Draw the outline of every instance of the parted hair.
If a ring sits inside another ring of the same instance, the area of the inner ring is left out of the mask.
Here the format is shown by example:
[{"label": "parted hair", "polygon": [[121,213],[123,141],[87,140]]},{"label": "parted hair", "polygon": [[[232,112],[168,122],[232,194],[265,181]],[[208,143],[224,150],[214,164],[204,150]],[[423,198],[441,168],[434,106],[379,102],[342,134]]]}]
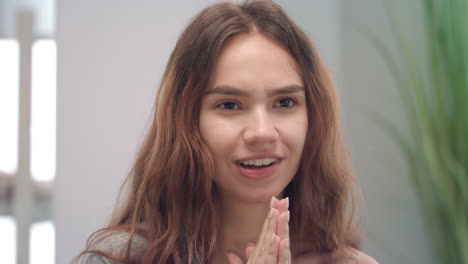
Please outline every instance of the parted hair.
[{"label": "parted hair", "polygon": [[[355,220],[355,204],[357,189],[351,165],[340,126],[339,102],[333,82],[323,62],[309,38],[286,14],[280,6],[272,1],[247,1],[243,3],[221,3],[205,8],[195,17],[180,37],[170,57],[161,81],[155,102],[150,127],[142,142],[132,168],[124,184],[125,188],[108,225],[90,236],[86,248],[76,259],[87,253],[96,253],[123,263],[191,263],[195,259],[206,264],[214,257],[220,221],[217,187],[213,180],[215,163],[211,154],[199,131],[200,104],[205,90],[212,85],[214,67],[225,42],[238,34],[263,34],[281,45],[293,59],[305,86],[308,120],[308,130],[298,171],[284,191],[284,195],[290,197],[290,239],[292,256],[306,252],[328,253],[343,247],[359,247],[359,236]],[[130,233],[125,249],[119,256],[93,249],[93,245],[118,230]],[[145,249],[137,257],[131,256],[130,247],[135,234],[143,236],[147,242]]]}]

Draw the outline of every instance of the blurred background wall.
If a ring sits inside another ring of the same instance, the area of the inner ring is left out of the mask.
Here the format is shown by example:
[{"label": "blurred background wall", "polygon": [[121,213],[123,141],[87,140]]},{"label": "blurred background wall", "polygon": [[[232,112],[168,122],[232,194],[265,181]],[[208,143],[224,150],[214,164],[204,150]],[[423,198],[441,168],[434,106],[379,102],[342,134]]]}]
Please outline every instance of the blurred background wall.
[{"label": "blurred background wall", "polygon": [[[377,112],[393,121],[404,131],[407,127],[396,84],[382,58],[368,37],[362,31],[367,30],[376,35],[389,48],[395,52],[395,41],[392,37],[389,13],[392,1],[380,0],[355,0],[351,1],[341,0],[339,6],[340,34],[340,72],[343,76],[339,85],[343,105],[344,123],[356,171],[363,193],[365,201],[362,225],[365,237],[365,249],[381,263],[434,263],[429,247],[428,237],[425,232],[417,199],[410,184],[408,166],[398,146],[384,129],[371,120],[370,112]],[[405,6],[404,1],[393,1],[393,4]],[[417,10],[417,1],[413,1],[412,10]]]},{"label": "blurred background wall", "polygon": [[57,232],[57,263],[64,263],[82,250],[89,235],[102,226],[109,217],[117,196],[119,188],[130,167],[149,117],[158,84],[166,63],[180,33],[191,17],[210,1],[132,1],[95,1],[91,0],[79,1],[66,0],[58,2],[57,31],[59,76],[58,107],[58,141],[57,180],[55,192],[55,217]]},{"label": "blurred background wall", "polygon": [[[128,172],[147,125],[158,85],[166,63],[179,35],[192,17],[204,7],[218,0],[170,1],[61,0],[56,2],[57,80],[57,149],[56,172],[52,206],[56,243],[55,251],[56,263],[66,263],[82,250],[89,235],[105,224],[111,213],[121,184]],[[390,44],[392,41],[384,7],[384,0],[325,0],[301,1],[278,1],[295,21],[310,35],[333,75],[341,97],[344,127],[354,163],[365,201],[362,212],[362,228],[365,236],[364,250],[381,263],[431,263],[431,256],[416,199],[409,185],[407,169],[395,144],[365,113],[370,109],[384,113],[397,121],[404,120],[399,105],[395,84],[378,54],[365,37],[357,32],[358,25],[368,28]],[[9,9],[2,3],[0,11]]]}]

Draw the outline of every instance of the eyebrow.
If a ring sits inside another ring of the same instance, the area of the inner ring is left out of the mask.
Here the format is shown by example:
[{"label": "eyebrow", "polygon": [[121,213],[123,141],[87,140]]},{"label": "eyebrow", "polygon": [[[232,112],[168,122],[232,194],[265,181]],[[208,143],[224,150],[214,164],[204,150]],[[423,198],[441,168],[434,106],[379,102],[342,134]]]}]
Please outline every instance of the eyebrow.
[{"label": "eyebrow", "polygon": [[[225,85],[221,85],[207,91],[205,95],[215,94],[230,95],[243,96],[247,96],[246,92],[234,87]],[[268,92],[268,96],[282,95],[287,94],[296,93],[305,91],[304,87],[299,85],[293,84],[294,85],[289,85],[282,87],[280,87]]]}]

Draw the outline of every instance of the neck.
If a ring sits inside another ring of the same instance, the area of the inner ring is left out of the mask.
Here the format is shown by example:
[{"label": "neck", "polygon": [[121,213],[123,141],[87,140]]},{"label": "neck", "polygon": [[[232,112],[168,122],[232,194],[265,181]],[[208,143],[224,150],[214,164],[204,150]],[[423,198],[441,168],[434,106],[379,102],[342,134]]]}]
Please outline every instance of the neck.
[{"label": "neck", "polygon": [[261,231],[266,216],[269,210],[269,200],[266,202],[255,203],[238,201],[233,199],[222,199],[221,206],[222,214],[220,232],[218,237],[219,241],[217,252],[217,263],[225,263],[226,259],[224,254],[227,252],[231,252],[236,254],[245,260],[245,249],[248,243],[256,243]]}]

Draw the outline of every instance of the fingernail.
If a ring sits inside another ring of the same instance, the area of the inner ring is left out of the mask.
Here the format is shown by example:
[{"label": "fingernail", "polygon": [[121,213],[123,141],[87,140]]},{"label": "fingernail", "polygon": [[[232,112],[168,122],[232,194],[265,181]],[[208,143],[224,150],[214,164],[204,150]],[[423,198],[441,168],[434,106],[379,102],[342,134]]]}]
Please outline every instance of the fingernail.
[{"label": "fingernail", "polygon": [[270,208],[269,218],[272,218],[274,214],[274,208]]},{"label": "fingernail", "polygon": [[272,240],[271,244],[274,244],[275,243],[277,239],[277,235],[276,234],[272,234]]},{"label": "fingernail", "polygon": [[270,207],[272,207],[274,202],[274,196],[272,196],[270,203]]},{"label": "fingernail", "polygon": [[289,209],[289,197],[287,197],[286,200],[286,208]]},{"label": "fingernail", "polygon": [[287,211],[287,221],[289,224],[290,216],[290,211]]}]

